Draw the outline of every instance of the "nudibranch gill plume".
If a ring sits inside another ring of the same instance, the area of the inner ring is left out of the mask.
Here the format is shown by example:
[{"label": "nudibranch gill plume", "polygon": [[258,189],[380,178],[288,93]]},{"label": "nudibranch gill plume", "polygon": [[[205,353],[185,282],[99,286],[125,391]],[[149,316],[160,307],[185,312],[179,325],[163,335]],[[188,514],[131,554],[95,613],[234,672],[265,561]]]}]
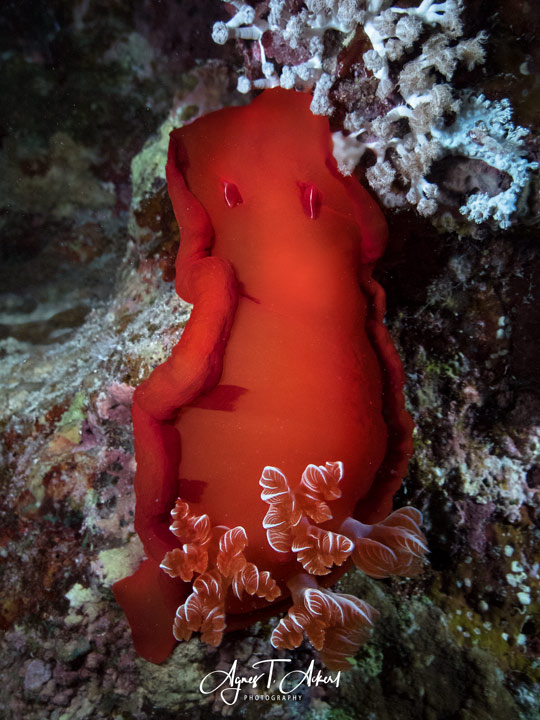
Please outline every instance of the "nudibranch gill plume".
[{"label": "nudibranch gill plume", "polygon": [[135,527],[148,556],[134,574],[115,584],[114,591],[129,620],[137,653],[154,662],[164,661],[176,643],[200,631],[203,642],[219,645],[224,631],[240,628],[285,611],[270,640],[276,648],[297,648],[305,633],[330,669],[346,669],[358,646],[365,640],[378,612],[361,599],[329,590],[352,563],[371,576],[412,575],[420,571],[426,549],[419,511],[408,506],[391,513],[393,496],[400,485],[412,451],[412,421],[403,404],[403,368],[384,325],[385,295],[371,273],[386,244],[387,226],[380,209],[356,179],[340,175],[332,154],[328,119],[310,114],[310,95],[278,88],[264,91],[250,105],[219,110],[171,133],[167,169],[168,190],[182,236],[176,264],[176,293],[193,306],[191,317],[169,359],[155,369],[134,393],[133,418],[137,467]]}]

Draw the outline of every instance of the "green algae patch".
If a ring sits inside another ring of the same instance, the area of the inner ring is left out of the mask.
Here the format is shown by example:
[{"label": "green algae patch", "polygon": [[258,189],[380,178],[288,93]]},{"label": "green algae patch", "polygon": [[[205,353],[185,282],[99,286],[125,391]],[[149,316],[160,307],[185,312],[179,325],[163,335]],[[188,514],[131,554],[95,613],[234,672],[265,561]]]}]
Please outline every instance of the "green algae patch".
[{"label": "green algae patch", "polygon": [[78,391],[75,395],[68,409],[64,412],[57,425],[55,435],[59,435],[74,444],[80,443],[83,422],[86,417],[86,405],[87,401],[85,392]]}]

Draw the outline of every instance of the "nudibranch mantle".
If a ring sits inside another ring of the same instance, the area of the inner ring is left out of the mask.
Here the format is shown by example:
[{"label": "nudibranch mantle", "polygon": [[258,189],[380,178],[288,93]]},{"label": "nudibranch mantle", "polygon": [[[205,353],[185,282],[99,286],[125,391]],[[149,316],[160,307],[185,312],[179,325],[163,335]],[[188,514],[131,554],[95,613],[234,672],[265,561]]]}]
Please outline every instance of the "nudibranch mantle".
[{"label": "nudibranch mantle", "polygon": [[225,632],[287,610],[271,636],[273,646],[295,648],[306,634],[330,669],[344,669],[371,627],[377,611],[360,599],[328,590],[353,562],[372,577],[419,572],[426,549],[419,511],[409,507],[389,513],[412,451],[412,421],[404,407],[402,366],[383,322],[385,303],[383,290],[372,278],[373,266],[384,250],[388,230],[380,209],[356,180],[339,174],[332,153],[328,119],[310,114],[308,95],[278,88],[263,92],[248,106],[222,109],[171,133],[167,169],[168,189],[182,237],[176,263],[176,290],[194,309],[174,352],[134,391],[133,418],[137,466],[135,527],[148,557],[134,574],[114,585],[115,596],[126,612],[138,654],[157,663],[168,657],[177,640],[186,640],[199,630],[202,640],[216,646]]}]

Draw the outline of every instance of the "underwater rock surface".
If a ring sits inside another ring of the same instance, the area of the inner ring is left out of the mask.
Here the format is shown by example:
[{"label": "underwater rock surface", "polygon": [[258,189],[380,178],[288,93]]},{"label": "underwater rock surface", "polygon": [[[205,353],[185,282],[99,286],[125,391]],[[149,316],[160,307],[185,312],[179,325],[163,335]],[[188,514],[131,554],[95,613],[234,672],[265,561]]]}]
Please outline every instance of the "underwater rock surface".
[{"label": "underwater rock surface", "polygon": [[[533,169],[526,212],[503,231],[492,222],[476,225],[454,212],[468,188],[505,182],[477,165],[456,160],[430,180],[445,179],[446,207],[429,220],[408,207],[386,211],[392,240],[376,275],[388,295],[387,324],[406,367],[408,408],[416,421],[415,454],[395,506],[414,504],[424,512],[431,566],[417,579],[372,581],[354,570],[337,587],[376,605],[385,617],[338,686],[303,687],[299,701],[239,701],[233,709],[215,694],[201,695],[198,685],[206,674],[238,662],[238,675],[249,675],[258,659],[289,658],[293,667],[306,670],[315,655],[308,644],[293,652],[273,651],[268,640],[279,618],[227,635],[219,648],[210,649],[195,640],[179,645],[166,663],[157,667],[135,656],[125,616],[112,597],[111,584],[137,567],[143,552],[133,528],[133,452],[130,407],[133,390],[174,348],[191,310],[177,298],[172,285],[178,236],[163,177],[169,130],[206,111],[248,101],[235,90],[240,68],[257,66],[258,59],[237,54],[233,42],[218,47],[211,39],[213,23],[230,19],[220,2],[105,3],[59,1],[5,4],[0,13],[0,36],[8,49],[2,56],[0,247],[0,424],[3,439],[0,472],[0,667],[0,707],[7,718],[52,719],[274,717],[344,720],[358,716],[378,720],[534,720],[540,716],[539,557],[540,423],[538,181]],[[487,65],[454,76],[455,88],[470,88],[496,102],[508,97],[517,124],[527,127],[527,163],[538,161],[538,22],[530,16],[530,3],[497,0],[498,17],[480,0],[464,2],[463,19],[467,38],[486,30]],[[367,81],[359,108],[377,112]],[[338,30],[327,36],[329,57],[337,56]],[[354,93],[354,83],[341,87],[342,99]]]}]

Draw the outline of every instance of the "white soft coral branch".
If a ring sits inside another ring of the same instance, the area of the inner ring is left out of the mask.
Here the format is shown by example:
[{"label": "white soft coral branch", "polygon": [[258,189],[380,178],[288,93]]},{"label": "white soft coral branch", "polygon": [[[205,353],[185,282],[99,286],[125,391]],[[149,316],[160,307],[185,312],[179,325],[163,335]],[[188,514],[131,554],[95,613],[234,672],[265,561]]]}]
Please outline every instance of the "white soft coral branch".
[{"label": "white soft coral branch", "polygon": [[[364,14],[356,2],[349,0],[334,2],[315,0],[308,0],[303,8],[297,13],[290,13],[284,0],[270,0],[268,17],[263,17],[251,7],[239,2],[232,3],[236,9],[235,15],[226,23],[220,21],[214,24],[212,34],[214,41],[222,45],[232,38],[257,42],[261,59],[261,69],[263,76],[252,80],[245,75],[241,75],[238,80],[238,90],[244,94],[254,88],[259,89],[270,88],[279,85],[285,88],[311,89],[323,76],[324,43],[323,38],[328,29],[349,35],[355,29],[358,23],[364,18]],[[294,50],[305,48],[311,56],[308,61],[302,61],[296,64],[287,64],[280,70],[267,60],[262,38],[266,32],[278,35],[284,43]]]},{"label": "white soft coral branch", "polygon": [[511,107],[508,100],[490,101],[482,95],[476,96],[467,91],[463,96],[460,114],[452,126],[434,128],[433,135],[442,146],[451,154],[465,156],[484,161],[488,165],[511,177],[510,187],[492,196],[482,193],[474,193],[467,200],[466,204],[459,209],[462,214],[477,223],[493,218],[503,229],[510,226],[512,214],[524,214],[526,210],[526,200],[532,172],[538,168],[538,163],[529,160],[526,155],[525,139],[529,133],[527,129],[513,124]]}]

